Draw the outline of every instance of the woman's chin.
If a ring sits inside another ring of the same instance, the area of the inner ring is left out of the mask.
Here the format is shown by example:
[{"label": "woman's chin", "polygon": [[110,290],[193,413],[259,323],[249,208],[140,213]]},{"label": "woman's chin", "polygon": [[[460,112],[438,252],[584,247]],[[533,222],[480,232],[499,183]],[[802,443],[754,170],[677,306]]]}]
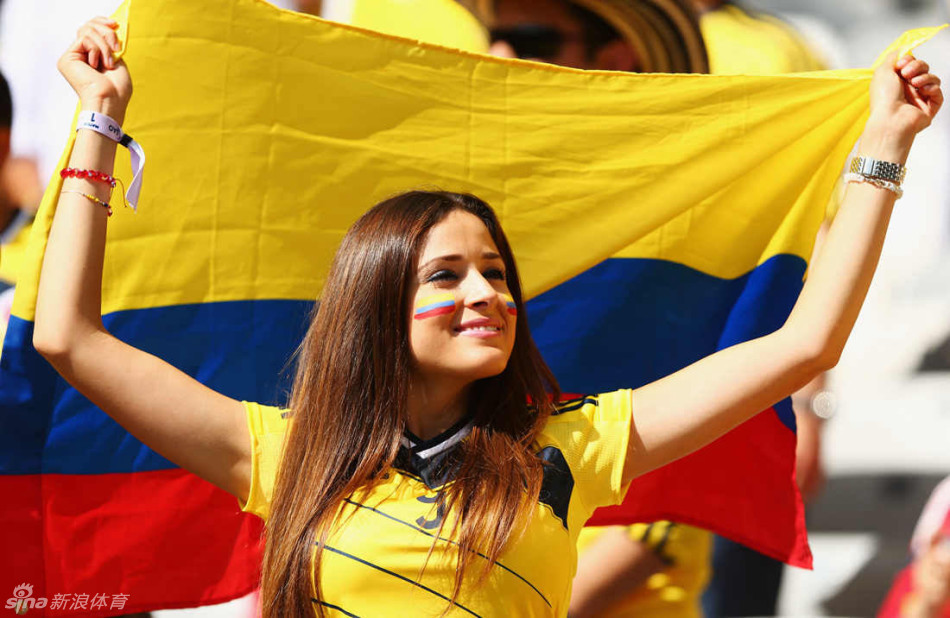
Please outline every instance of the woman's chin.
[{"label": "woman's chin", "polygon": [[500,352],[494,355],[479,355],[480,359],[471,358],[459,363],[454,363],[448,366],[442,365],[440,373],[446,375],[451,375],[469,382],[496,376],[503,372],[507,366],[508,356]]}]

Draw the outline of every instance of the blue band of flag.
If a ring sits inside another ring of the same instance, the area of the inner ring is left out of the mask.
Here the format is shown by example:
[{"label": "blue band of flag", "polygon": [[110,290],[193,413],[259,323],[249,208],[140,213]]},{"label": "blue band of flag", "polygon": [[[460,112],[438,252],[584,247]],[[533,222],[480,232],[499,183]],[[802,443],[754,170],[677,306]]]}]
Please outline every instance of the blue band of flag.
[{"label": "blue band of flag", "polygon": [[[641,259],[611,259],[528,302],[527,311],[535,339],[566,392],[596,393],[643,385],[671,373],[719,349],[772,332],[783,324],[800,291],[806,262],[794,256],[776,256],[739,279],[723,280],[668,261]],[[105,326],[120,339],[156,355],[222,393],[240,399],[274,403],[285,402],[293,372],[289,362],[305,332],[312,301],[260,300],[187,305],[115,312],[104,317]],[[33,323],[15,317],[10,320],[0,364],[0,474],[104,474],[169,469],[175,466],[137,441],[58,376],[31,346]],[[794,429],[791,407],[784,402],[775,407],[783,423]],[[431,302],[433,308],[447,305]]]}]

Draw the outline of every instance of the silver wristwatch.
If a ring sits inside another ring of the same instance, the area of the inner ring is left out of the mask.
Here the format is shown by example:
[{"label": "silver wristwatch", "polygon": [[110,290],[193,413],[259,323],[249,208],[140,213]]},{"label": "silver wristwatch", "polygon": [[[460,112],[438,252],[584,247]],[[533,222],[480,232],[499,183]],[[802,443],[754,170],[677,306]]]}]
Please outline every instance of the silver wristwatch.
[{"label": "silver wristwatch", "polygon": [[870,179],[878,179],[893,183],[899,186],[903,182],[906,172],[906,167],[899,164],[883,161],[865,156],[855,156],[851,161],[849,172],[853,174],[857,174]]}]

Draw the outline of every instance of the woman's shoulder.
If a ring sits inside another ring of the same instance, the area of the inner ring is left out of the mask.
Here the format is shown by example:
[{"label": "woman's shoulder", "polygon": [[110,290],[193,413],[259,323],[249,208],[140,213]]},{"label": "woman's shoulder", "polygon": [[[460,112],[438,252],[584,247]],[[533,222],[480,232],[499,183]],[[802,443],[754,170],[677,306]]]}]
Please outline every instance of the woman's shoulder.
[{"label": "woman's shoulder", "polygon": [[580,422],[607,421],[630,418],[632,410],[632,391],[628,389],[623,389],[611,392],[589,395],[563,395],[555,407],[548,421],[547,426]]},{"label": "woman's shoulder", "polygon": [[247,401],[241,401],[247,415],[249,430],[253,436],[278,433],[285,433],[292,417],[291,411],[283,407]]},{"label": "woman's shoulder", "polygon": [[628,433],[632,415],[632,391],[627,389],[592,395],[564,395],[556,405],[539,436],[538,442],[541,447],[549,444],[572,449],[585,448],[587,443],[622,433],[624,426]]},{"label": "woman's shoulder", "polygon": [[281,457],[283,452],[284,438],[292,416],[288,409],[254,402],[242,401],[246,411],[251,440],[251,475],[249,495],[247,502],[241,504],[242,510],[253,513],[266,520],[269,515],[269,509]]},{"label": "woman's shoulder", "polygon": [[[564,397],[557,405],[537,439],[538,455],[547,462],[545,481],[566,489],[566,504],[576,504],[568,498],[576,492],[581,499],[568,518],[574,523],[586,521],[595,507],[618,503],[623,496],[622,472],[629,440],[632,417],[632,393],[627,389],[603,394]],[[545,487],[548,494],[556,494],[552,487]]]}]

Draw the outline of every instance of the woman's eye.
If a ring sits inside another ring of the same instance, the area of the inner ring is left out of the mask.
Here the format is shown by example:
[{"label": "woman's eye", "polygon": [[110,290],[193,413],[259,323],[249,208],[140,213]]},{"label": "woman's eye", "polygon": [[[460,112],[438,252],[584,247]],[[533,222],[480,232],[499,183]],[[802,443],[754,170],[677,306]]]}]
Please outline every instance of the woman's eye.
[{"label": "woman's eye", "polygon": [[426,280],[427,283],[430,282],[449,281],[457,279],[457,275],[453,271],[449,270],[441,270],[436,272],[429,276]]},{"label": "woman's eye", "polygon": [[505,281],[505,273],[500,269],[489,269],[482,275],[488,279],[495,279]]}]

